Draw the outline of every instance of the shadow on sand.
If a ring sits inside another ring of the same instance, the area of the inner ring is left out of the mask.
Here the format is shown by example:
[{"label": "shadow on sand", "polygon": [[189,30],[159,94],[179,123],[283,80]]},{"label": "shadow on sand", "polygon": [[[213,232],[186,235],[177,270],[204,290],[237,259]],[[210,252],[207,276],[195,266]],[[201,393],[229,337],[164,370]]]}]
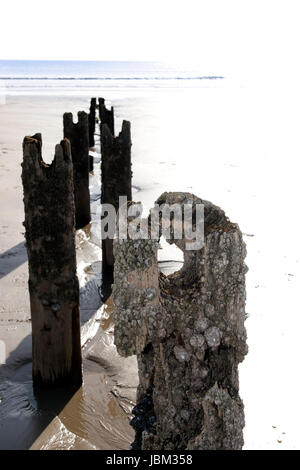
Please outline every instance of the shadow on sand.
[{"label": "shadow on sand", "polygon": [[[54,388],[50,389],[38,389],[33,386],[32,377],[32,337],[29,333],[9,355],[5,364],[0,366],[0,450],[9,449],[29,449],[35,441],[55,417],[58,416],[77,391],[77,389]],[[101,300],[99,294],[98,279],[93,279],[80,289],[81,309],[81,325],[82,329],[88,330],[89,324],[92,320],[94,315],[101,306]],[[11,270],[16,269],[11,266]],[[85,331],[86,336],[89,331]]]},{"label": "shadow on sand", "polygon": [[24,242],[21,242],[8,250],[0,254],[0,279],[1,279],[27,261],[27,253]]}]

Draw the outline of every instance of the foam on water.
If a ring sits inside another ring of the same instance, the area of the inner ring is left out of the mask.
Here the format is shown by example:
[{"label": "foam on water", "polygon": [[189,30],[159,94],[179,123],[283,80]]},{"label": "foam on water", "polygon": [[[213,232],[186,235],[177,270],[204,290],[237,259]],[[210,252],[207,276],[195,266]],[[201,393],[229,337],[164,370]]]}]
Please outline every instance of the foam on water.
[{"label": "foam on water", "polygon": [[7,96],[30,95],[80,95],[87,96],[93,94],[99,89],[107,88],[126,89],[141,88],[200,87],[217,86],[216,82],[225,78],[219,75],[204,75],[199,69],[179,68],[160,62],[119,62],[91,61],[2,61],[0,63],[0,77]]}]

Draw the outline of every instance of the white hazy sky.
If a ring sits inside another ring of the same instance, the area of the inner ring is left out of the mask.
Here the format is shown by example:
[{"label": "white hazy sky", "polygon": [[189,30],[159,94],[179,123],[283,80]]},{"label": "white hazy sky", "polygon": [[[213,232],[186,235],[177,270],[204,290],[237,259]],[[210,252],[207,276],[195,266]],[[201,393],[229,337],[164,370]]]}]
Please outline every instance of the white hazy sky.
[{"label": "white hazy sky", "polygon": [[200,63],[203,71],[209,73],[231,73],[256,70],[278,73],[289,70],[298,71],[300,36],[299,20],[300,0],[84,0],[0,0],[0,59],[146,60],[166,60],[180,63],[185,62]]}]

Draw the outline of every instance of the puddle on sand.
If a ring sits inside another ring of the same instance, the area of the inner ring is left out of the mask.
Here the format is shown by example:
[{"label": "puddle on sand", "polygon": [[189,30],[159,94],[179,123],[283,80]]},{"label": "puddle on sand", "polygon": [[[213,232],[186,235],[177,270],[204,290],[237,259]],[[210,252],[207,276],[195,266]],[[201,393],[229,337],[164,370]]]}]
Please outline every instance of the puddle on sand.
[{"label": "puddle on sand", "polygon": [[[130,449],[130,443],[134,440],[134,430],[129,426],[130,414],[135,401],[136,389],[138,383],[136,357],[124,358],[119,356],[113,343],[113,326],[112,322],[113,304],[110,298],[104,309],[100,320],[98,333],[85,350],[83,356],[84,384],[72,397],[62,411],[58,414],[58,418],[64,427],[74,437],[70,449],[85,448],[104,449]],[[56,443],[49,442],[45,447],[43,435],[51,430],[52,423],[31,448],[55,448]],[[69,436],[65,441],[65,446],[70,445]]]}]

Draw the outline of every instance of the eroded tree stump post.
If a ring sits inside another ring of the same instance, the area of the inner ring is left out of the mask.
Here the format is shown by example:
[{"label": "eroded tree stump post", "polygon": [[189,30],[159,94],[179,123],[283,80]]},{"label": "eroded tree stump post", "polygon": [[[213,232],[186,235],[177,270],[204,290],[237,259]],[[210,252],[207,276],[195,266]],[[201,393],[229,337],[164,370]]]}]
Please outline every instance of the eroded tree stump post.
[{"label": "eroded tree stump post", "polygon": [[90,148],[95,146],[95,139],[94,139],[96,120],[96,98],[91,98],[90,109],[89,116],[88,114],[89,134],[89,146]]},{"label": "eroded tree stump post", "polygon": [[[131,183],[132,179],[131,162],[131,134],[129,121],[123,121],[122,129],[118,137],[113,136],[107,124],[103,124],[101,135],[101,204],[112,204],[117,213],[119,207],[119,196],[126,196],[129,202],[132,198],[132,187]],[[102,270],[105,284],[111,284],[113,280],[113,267],[114,263],[113,250],[113,239],[107,239],[102,240]]]},{"label": "eroded tree stump post", "polygon": [[105,123],[107,125],[113,137],[115,135],[114,124],[114,109],[115,108],[111,107],[111,110],[108,110],[105,105],[105,101],[104,98],[99,98],[99,109],[100,127],[100,131],[102,131],[102,127]]},{"label": "eroded tree stump post", "polygon": [[79,285],[76,272],[75,235],[75,216],[72,162],[70,144],[66,139],[56,146],[54,159],[51,165],[45,164],[42,159],[41,149],[42,145],[41,134],[25,138],[23,144],[23,153],[22,176],[24,192],[25,220],[24,224],[29,266],[29,286],[32,324],[33,358],[33,376],[34,384],[39,386],[80,385],[82,381],[79,300]]},{"label": "eroded tree stump post", "polygon": [[186,239],[170,239],[170,243],[174,243],[184,251],[184,264],[181,270],[168,276],[158,273],[155,240],[114,240],[115,269],[113,295],[116,307],[114,312],[115,330],[115,345],[122,356],[137,355],[140,381],[137,396],[137,405],[133,410],[134,418],[131,423],[137,433],[132,448],[153,449],[196,449],[200,450],[231,449],[241,449],[243,444],[244,411],[242,402],[239,396],[238,365],[247,353],[246,332],[244,327],[245,313],[245,247],[239,227],[229,221],[221,209],[188,193],[164,193],[155,203],[160,204],[183,204],[190,202],[204,205],[204,247],[200,250],[184,250]]},{"label": "eroded tree stump post", "polygon": [[74,124],[72,113],[65,113],[63,117],[64,137],[70,140],[73,165],[74,177],[75,222],[76,230],[86,226],[91,221],[90,204],[89,181],[89,136],[88,115],[84,112],[78,112],[78,122]]}]

